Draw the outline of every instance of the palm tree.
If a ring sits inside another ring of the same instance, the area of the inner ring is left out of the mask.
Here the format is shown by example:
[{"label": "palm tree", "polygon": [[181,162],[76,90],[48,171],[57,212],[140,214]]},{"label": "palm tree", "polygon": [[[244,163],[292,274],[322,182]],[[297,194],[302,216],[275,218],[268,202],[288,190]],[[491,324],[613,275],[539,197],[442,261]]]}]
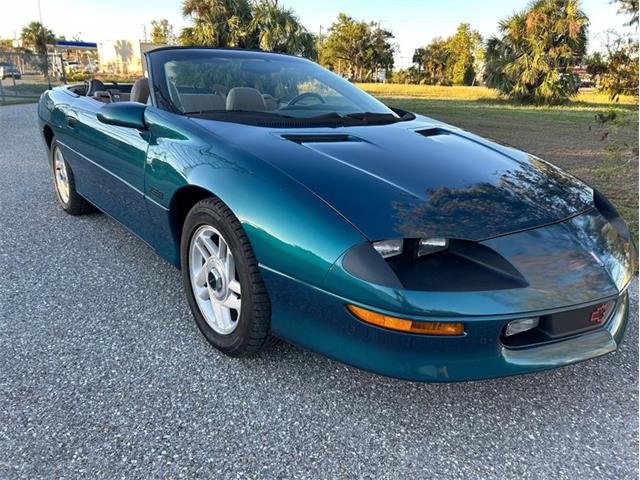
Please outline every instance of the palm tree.
[{"label": "palm tree", "polygon": [[39,22],[33,21],[23,28],[21,32],[23,47],[35,50],[38,56],[38,63],[44,74],[50,86],[49,67],[49,61],[47,53],[47,45],[55,42],[55,37],[52,31]]},{"label": "palm tree", "polygon": [[198,45],[218,47],[239,47],[250,48],[255,47],[255,40],[251,38],[251,23],[252,19],[251,4],[246,0],[185,0],[183,6],[183,14],[193,20],[193,25],[184,29],[180,35],[181,43],[188,45]]},{"label": "palm tree", "polygon": [[118,73],[122,73],[126,75],[129,73],[129,65],[130,61],[134,54],[133,47],[130,41],[126,40],[119,40],[115,43],[114,47],[118,60]]},{"label": "palm tree", "polygon": [[45,27],[39,22],[33,21],[23,28],[21,34],[23,45],[24,47],[35,50],[40,55],[46,55],[47,51],[47,44],[55,43],[55,38],[53,32],[49,29]]},{"label": "palm tree", "polygon": [[487,43],[485,78],[488,85],[515,99],[540,103],[557,103],[565,100],[577,92],[577,80],[570,73],[570,68],[578,64],[586,53],[588,18],[580,9],[578,0],[537,0],[531,4],[525,12],[515,14],[511,17],[499,23],[500,36],[490,38]]},{"label": "palm tree", "polygon": [[309,57],[315,57],[316,47],[315,37],[308,32],[295,15],[292,10],[279,6],[277,0],[260,0],[254,6],[252,26],[257,35],[259,46],[263,50],[302,55]]}]

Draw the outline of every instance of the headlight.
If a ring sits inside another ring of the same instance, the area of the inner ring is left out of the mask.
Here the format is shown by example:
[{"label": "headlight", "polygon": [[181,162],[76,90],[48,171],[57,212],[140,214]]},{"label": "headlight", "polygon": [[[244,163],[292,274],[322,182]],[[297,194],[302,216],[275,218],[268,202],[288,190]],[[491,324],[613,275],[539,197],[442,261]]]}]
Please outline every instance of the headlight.
[{"label": "headlight", "polygon": [[419,257],[439,252],[447,249],[449,245],[449,242],[447,238],[428,238],[424,239],[420,239],[418,245],[417,256]]},{"label": "headlight", "polygon": [[403,239],[395,239],[393,240],[387,240],[374,242],[373,245],[374,249],[385,259],[393,256],[400,255],[403,251]]},{"label": "headlight", "polygon": [[498,253],[485,245],[471,241],[439,237],[385,240],[360,243],[349,249],[343,256],[342,265],[346,272],[364,281],[391,288],[419,291],[445,292],[482,291],[521,288],[528,286],[528,282],[512,264]]},{"label": "headlight", "polygon": [[433,238],[413,239],[400,239],[386,240],[373,242],[374,249],[385,259],[399,255],[407,250],[414,258],[432,254],[446,250],[449,246],[449,242],[448,238],[434,237]]}]

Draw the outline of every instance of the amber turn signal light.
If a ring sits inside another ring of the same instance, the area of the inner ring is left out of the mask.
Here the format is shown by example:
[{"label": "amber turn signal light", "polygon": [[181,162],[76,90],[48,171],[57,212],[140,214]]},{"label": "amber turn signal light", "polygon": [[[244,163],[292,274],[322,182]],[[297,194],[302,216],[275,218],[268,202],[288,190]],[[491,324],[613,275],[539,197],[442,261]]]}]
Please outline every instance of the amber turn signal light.
[{"label": "amber turn signal light", "polygon": [[347,304],[347,309],[359,319],[366,323],[372,324],[384,328],[404,332],[429,335],[450,336],[460,335],[464,333],[464,324],[457,322],[441,322],[415,321],[393,317],[359,307],[351,304]]}]

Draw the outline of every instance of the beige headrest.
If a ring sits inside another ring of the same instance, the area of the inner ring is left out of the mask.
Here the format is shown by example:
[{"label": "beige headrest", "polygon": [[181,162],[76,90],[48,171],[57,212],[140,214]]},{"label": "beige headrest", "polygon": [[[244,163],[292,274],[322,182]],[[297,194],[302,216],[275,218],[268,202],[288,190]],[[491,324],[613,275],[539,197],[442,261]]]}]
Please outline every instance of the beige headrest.
[{"label": "beige headrest", "polygon": [[264,111],[266,108],[264,100],[260,92],[256,89],[248,87],[235,87],[230,90],[226,99],[226,110]]}]

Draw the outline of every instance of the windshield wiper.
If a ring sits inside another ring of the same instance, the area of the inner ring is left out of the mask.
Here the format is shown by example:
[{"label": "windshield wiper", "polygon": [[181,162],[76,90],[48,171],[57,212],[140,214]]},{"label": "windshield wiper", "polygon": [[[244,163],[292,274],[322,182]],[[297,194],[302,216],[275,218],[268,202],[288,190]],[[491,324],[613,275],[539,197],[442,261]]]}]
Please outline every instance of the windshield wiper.
[{"label": "windshield wiper", "polygon": [[398,122],[415,118],[412,114],[404,115],[400,117],[393,114],[368,112],[356,112],[344,115],[334,111],[310,117],[299,117],[271,111],[229,110],[216,109],[186,112],[182,115],[202,116],[202,118],[220,121],[225,121],[251,125],[270,126],[315,127],[326,126],[331,127],[379,125]]},{"label": "windshield wiper", "polygon": [[313,120],[345,120],[346,117],[336,112],[329,112],[327,113],[310,117],[303,117],[300,119]]},{"label": "windshield wiper", "polygon": [[344,115],[349,118],[353,118],[367,122],[395,122],[412,120],[416,118],[415,115],[409,112],[405,112],[401,115],[397,115],[389,113],[363,112],[356,112]]},{"label": "windshield wiper", "polygon": [[391,119],[389,120],[398,119],[396,115],[389,113],[364,112],[363,112],[355,112],[351,113],[345,114],[346,117],[353,118],[361,120],[384,120]]},{"label": "windshield wiper", "polygon": [[398,117],[392,114],[365,112],[357,112],[346,114],[341,114],[335,111],[316,116],[303,118],[312,122],[331,121],[336,121],[346,125],[357,125],[366,124],[370,122],[392,122],[399,121]]},{"label": "windshield wiper", "polygon": [[412,120],[416,117],[412,114],[407,114],[400,116],[390,113],[364,112],[354,112],[345,115],[345,117],[354,119],[362,121],[366,123],[394,123],[402,121]]},{"label": "windshield wiper", "polygon": [[273,112],[267,111],[236,110],[216,109],[212,109],[210,110],[200,110],[196,111],[184,112],[183,115],[213,114],[217,114],[221,115],[226,114],[230,114],[251,115],[259,117],[265,117],[282,118],[291,119],[296,118],[291,116]]}]

